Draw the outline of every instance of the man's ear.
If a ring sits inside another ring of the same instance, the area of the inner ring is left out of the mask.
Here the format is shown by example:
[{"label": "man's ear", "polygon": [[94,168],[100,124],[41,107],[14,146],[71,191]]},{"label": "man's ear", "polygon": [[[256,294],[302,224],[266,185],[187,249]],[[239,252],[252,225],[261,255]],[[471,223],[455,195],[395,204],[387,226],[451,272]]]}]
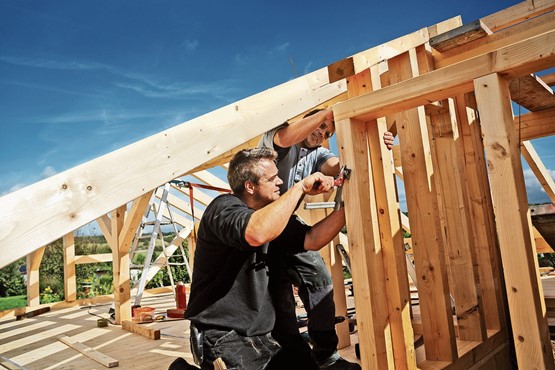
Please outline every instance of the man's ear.
[{"label": "man's ear", "polygon": [[247,193],[252,194],[254,193],[254,189],[255,185],[252,181],[248,180],[250,181],[246,181],[244,186]]}]

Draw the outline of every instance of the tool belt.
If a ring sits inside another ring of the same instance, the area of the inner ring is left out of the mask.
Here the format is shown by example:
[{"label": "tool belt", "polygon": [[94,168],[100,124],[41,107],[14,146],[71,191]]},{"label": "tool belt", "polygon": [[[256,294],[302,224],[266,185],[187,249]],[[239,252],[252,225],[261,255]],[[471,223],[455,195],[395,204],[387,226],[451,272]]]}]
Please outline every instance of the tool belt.
[{"label": "tool belt", "polygon": [[201,366],[203,359],[203,347],[204,333],[200,330],[191,322],[190,325],[190,346],[194,361],[197,365]]}]

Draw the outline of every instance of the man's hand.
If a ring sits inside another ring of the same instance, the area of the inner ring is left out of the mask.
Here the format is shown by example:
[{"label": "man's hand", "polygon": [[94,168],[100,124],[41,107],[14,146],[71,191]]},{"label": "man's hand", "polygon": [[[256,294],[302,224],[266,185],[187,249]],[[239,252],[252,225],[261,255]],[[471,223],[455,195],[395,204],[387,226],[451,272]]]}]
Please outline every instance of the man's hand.
[{"label": "man's hand", "polygon": [[390,150],[393,148],[394,142],[394,137],[392,133],[387,131],[386,131],[383,136],[383,141],[387,148]]},{"label": "man's hand", "polygon": [[325,193],[332,191],[334,187],[334,178],[330,176],[326,176],[319,172],[317,172],[305,178],[301,181],[301,185],[304,193],[310,195],[314,195],[318,194]]}]

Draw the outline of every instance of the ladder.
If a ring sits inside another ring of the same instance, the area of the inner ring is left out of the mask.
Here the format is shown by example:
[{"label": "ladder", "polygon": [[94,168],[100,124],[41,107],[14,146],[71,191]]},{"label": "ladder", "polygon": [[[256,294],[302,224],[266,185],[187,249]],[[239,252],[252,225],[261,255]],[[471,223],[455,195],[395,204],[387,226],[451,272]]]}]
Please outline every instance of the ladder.
[{"label": "ladder", "polygon": [[[133,287],[138,289],[135,298],[135,306],[140,306],[144,290],[147,284],[161,268],[166,268],[169,276],[172,289],[175,296],[175,284],[171,266],[185,266],[190,277],[191,275],[190,267],[182,243],[192,230],[193,224],[186,225],[178,232],[168,200],[168,196],[170,188],[170,183],[165,183],[162,194],[158,203],[158,207],[156,207],[156,194],[153,194],[150,206],[146,209],[141,222],[134,239],[129,256],[131,260],[131,267],[142,267],[142,272],[139,281],[135,282]],[[148,248],[146,252],[146,257],[143,265],[132,264],[133,258],[138,252],[139,240],[143,238],[143,234],[146,226],[152,226]],[[161,227],[164,225],[172,225],[176,237],[167,246],[163,234]],[[183,262],[169,262],[169,259],[178,248],[180,251]],[[162,246],[162,253],[153,261],[157,238],[160,239]],[[150,213],[154,212],[154,221],[149,221]]]}]

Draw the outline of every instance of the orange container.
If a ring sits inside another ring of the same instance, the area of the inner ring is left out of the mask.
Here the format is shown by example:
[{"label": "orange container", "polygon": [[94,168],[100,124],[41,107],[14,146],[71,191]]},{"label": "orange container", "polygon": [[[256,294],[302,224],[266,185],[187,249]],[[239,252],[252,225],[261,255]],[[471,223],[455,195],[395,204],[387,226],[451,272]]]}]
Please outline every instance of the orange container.
[{"label": "orange container", "polygon": [[177,309],[186,309],[186,287],[184,283],[179,281],[176,285],[176,297]]},{"label": "orange container", "polygon": [[153,321],[155,308],[151,307],[135,307],[137,308],[133,308],[133,322],[151,322]]}]

